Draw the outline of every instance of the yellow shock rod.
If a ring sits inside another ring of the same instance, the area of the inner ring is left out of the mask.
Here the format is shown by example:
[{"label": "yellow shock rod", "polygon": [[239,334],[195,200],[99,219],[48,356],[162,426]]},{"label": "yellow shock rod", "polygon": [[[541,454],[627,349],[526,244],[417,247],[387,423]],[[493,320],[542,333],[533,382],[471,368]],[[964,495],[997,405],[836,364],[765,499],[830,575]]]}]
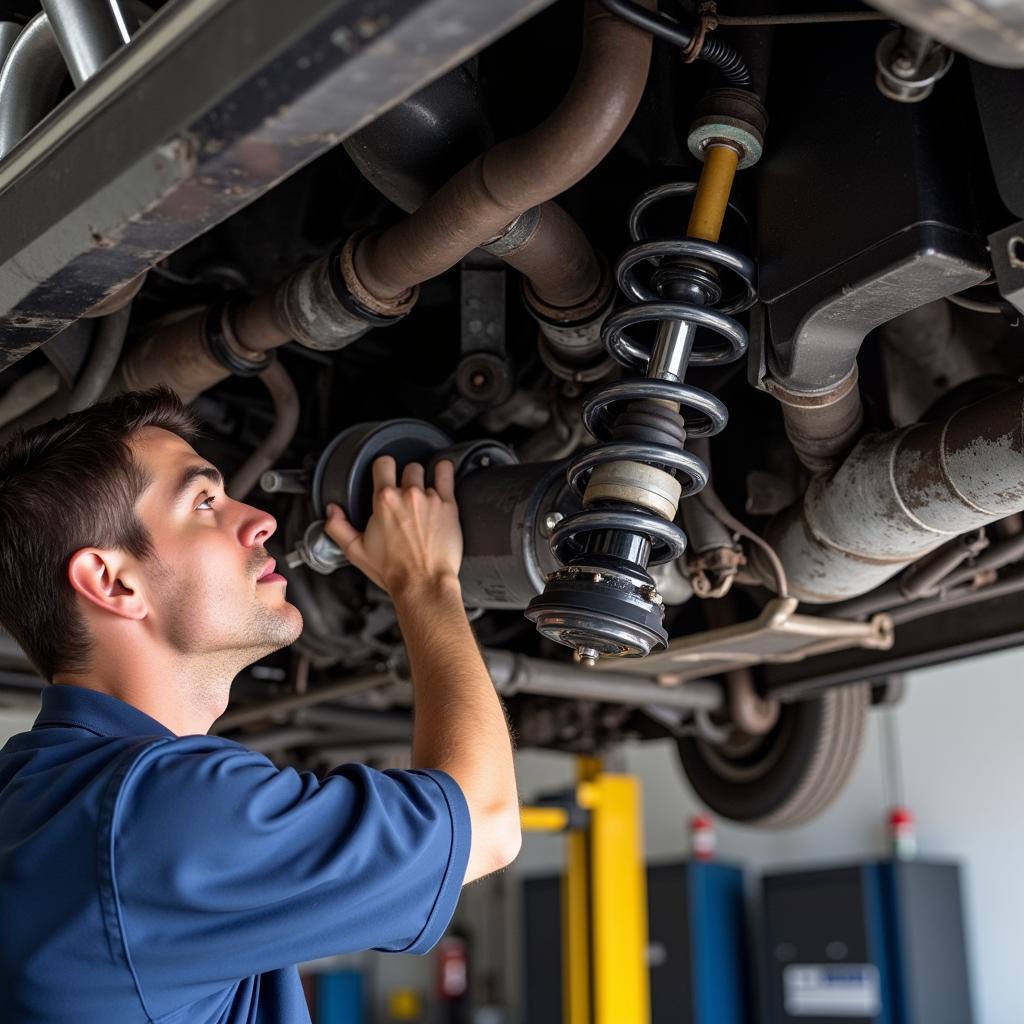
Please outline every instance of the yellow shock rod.
[{"label": "yellow shock rod", "polygon": [[705,151],[704,163],[696,192],[687,230],[689,236],[712,242],[718,241],[739,161],[740,154],[734,145],[724,143],[710,143]]}]

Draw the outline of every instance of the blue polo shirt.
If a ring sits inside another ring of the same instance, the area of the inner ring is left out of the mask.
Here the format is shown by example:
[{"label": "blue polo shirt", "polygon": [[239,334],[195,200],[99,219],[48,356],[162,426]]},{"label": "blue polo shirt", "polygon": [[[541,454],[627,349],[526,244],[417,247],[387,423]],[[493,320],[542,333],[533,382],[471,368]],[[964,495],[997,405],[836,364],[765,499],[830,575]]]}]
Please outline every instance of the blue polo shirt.
[{"label": "blue polo shirt", "polygon": [[439,771],[376,771],[361,765],[342,765],[323,778],[276,767],[266,758],[230,740],[211,736],[176,737],[158,722],[120,699],[79,687],[56,683],[43,692],[42,709],[31,731],[12,737],[0,751],[0,1018],[7,1024],[291,1024],[309,1021],[296,963],[362,949],[422,954],[440,938],[456,905],[468,859],[471,825],[463,793],[450,777]]}]

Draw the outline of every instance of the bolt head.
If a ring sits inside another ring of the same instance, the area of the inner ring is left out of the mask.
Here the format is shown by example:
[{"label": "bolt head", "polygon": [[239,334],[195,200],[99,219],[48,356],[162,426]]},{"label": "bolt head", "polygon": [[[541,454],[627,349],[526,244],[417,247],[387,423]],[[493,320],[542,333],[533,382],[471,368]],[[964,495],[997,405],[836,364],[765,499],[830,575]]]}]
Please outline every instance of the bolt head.
[{"label": "bolt head", "polygon": [[547,537],[554,531],[560,522],[564,519],[564,514],[557,512],[551,512],[544,516],[542,523],[542,534]]}]

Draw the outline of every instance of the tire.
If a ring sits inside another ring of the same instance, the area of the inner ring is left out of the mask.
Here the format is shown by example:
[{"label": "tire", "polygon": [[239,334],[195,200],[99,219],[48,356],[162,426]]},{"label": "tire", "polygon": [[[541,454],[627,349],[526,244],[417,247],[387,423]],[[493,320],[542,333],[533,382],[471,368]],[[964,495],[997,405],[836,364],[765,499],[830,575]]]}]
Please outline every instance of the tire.
[{"label": "tire", "polygon": [[759,738],[734,732],[724,745],[714,745],[701,738],[682,738],[677,743],[682,769],[698,797],[716,814],[734,821],[765,827],[791,827],[807,822],[823,811],[839,794],[855,767],[862,745],[871,694],[869,682],[834,688],[817,697],[782,706],[778,722],[769,733]]}]

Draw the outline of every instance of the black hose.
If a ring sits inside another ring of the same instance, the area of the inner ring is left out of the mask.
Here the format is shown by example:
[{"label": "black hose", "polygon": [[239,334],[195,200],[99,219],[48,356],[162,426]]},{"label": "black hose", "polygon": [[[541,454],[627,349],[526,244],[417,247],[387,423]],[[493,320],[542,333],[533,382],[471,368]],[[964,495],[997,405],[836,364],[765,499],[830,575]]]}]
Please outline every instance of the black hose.
[{"label": "black hose", "polygon": [[[602,0],[605,7],[618,16],[658,37],[685,50],[691,46],[695,32],[662,13],[650,10],[631,0]],[[707,33],[697,57],[716,67],[729,84],[743,88],[751,87],[751,76],[743,59],[734,46],[719,38]]]},{"label": "black hose", "polygon": [[751,88],[751,76],[744,60],[737,50],[729,43],[715,35],[707,35],[697,57],[715,66],[722,75],[730,84],[743,88]]}]

